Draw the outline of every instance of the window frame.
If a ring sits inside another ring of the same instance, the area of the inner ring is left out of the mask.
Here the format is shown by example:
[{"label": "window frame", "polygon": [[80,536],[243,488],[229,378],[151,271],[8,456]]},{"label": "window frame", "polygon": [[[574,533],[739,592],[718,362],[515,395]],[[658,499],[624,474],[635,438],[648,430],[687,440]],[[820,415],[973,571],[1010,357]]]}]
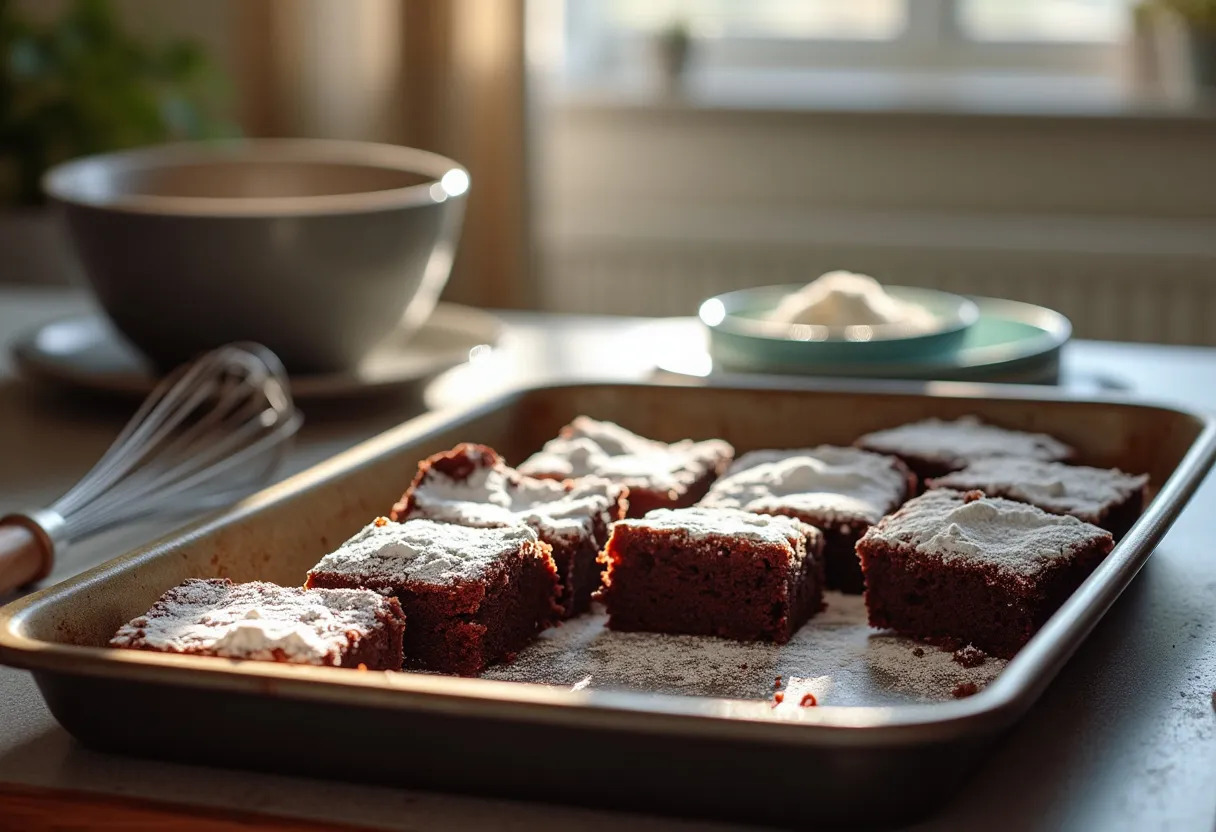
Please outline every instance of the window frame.
[{"label": "window frame", "polygon": [[[697,67],[712,71],[772,69],[911,71],[952,73],[1017,71],[1080,76],[1109,76],[1117,65],[1124,48],[1120,42],[1082,41],[978,40],[967,37],[960,28],[960,0],[905,0],[906,28],[896,37],[888,39],[791,38],[733,35],[695,40]],[[615,31],[595,14],[570,14],[582,0],[566,0],[565,26],[567,37],[579,42],[580,59],[568,50],[563,74],[572,80],[607,80],[620,73],[622,65],[628,65],[646,49],[646,35]]]}]

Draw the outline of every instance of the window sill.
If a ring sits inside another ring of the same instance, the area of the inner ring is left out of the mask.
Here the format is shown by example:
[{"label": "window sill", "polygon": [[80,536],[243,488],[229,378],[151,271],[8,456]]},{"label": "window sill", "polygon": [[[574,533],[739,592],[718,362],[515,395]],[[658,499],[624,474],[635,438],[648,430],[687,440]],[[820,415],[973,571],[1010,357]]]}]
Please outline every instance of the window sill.
[{"label": "window sill", "polygon": [[601,84],[564,83],[548,90],[548,103],[567,113],[641,111],[657,113],[672,112],[787,113],[1040,117],[1044,118],[1210,120],[1216,117],[1213,101],[1182,91],[1136,90],[1126,81],[1112,76],[1031,74],[1023,72],[941,72],[874,70],[737,70],[699,71],[690,74],[679,91],[664,94],[654,81],[641,74]]}]

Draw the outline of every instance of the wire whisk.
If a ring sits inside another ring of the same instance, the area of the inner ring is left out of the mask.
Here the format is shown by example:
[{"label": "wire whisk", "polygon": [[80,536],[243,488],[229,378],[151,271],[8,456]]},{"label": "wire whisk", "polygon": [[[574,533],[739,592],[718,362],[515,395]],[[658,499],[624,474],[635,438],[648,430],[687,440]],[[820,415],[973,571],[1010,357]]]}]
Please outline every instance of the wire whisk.
[{"label": "wire whisk", "polygon": [[232,502],[267,481],[283,460],[302,419],[293,402],[287,375],[276,355],[257,344],[236,344],[219,348],[176,370],[157,386],[95,466],[81,480],[50,507],[0,518],[0,594],[46,576],[56,555],[71,543],[109,527],[156,513],[178,513],[216,507]]}]

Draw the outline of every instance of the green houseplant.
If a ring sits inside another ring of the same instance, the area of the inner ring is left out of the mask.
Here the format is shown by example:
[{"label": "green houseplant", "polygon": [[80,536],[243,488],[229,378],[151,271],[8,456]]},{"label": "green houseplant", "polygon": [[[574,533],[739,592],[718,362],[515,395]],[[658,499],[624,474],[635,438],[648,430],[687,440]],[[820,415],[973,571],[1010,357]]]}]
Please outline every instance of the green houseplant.
[{"label": "green houseplant", "polygon": [[200,46],[188,40],[174,40],[159,44],[144,43],[125,32],[107,0],[73,0],[60,18],[40,23],[22,15],[12,0],[0,1],[0,204],[34,205],[40,201],[39,178],[50,165],[75,156],[176,139],[205,138],[233,133],[230,123],[222,117],[223,99],[221,82]]},{"label": "green houseplant", "polygon": [[0,247],[7,255],[0,264],[0,280],[58,280],[71,263],[57,229],[39,207],[43,200],[40,177],[51,165],[78,156],[167,141],[229,136],[237,132],[225,115],[226,96],[223,81],[198,43],[181,39],[150,42],[134,37],[125,29],[108,0],[71,0],[60,15],[50,19],[25,13],[35,4],[0,0]]},{"label": "green houseplant", "polygon": [[660,83],[665,93],[672,94],[678,92],[684,83],[693,42],[691,29],[685,21],[676,19],[652,35],[652,48]]}]

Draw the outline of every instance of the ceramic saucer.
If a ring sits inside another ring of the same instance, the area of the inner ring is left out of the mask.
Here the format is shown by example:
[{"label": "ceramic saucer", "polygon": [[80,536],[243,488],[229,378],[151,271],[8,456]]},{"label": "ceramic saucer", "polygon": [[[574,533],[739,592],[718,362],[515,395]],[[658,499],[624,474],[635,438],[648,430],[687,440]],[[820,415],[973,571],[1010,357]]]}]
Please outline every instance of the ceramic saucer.
[{"label": "ceramic saucer", "polygon": [[[347,373],[292,376],[292,393],[299,401],[346,397],[402,389],[428,381],[444,371],[491,352],[504,327],[498,318],[476,308],[440,303],[424,326],[409,338],[402,331],[391,335],[371,352],[355,370]],[[17,367],[24,377],[59,387],[130,396],[145,396],[158,380],[147,361],[118,334],[103,315],[96,313],[65,318],[42,326],[17,339],[10,347]]]},{"label": "ceramic saucer", "polygon": [[807,361],[779,364],[750,362],[745,366],[732,366],[711,356],[703,334],[700,343],[664,353],[658,363],[660,370],[677,375],[704,377],[734,372],[752,372],[852,378],[997,382],[1054,384],[1059,381],[1060,352],[1071,336],[1071,325],[1065,317],[1047,308],[1010,300],[974,297],[980,317],[969,329],[956,351],[943,355],[908,355],[904,360],[851,363]]}]

